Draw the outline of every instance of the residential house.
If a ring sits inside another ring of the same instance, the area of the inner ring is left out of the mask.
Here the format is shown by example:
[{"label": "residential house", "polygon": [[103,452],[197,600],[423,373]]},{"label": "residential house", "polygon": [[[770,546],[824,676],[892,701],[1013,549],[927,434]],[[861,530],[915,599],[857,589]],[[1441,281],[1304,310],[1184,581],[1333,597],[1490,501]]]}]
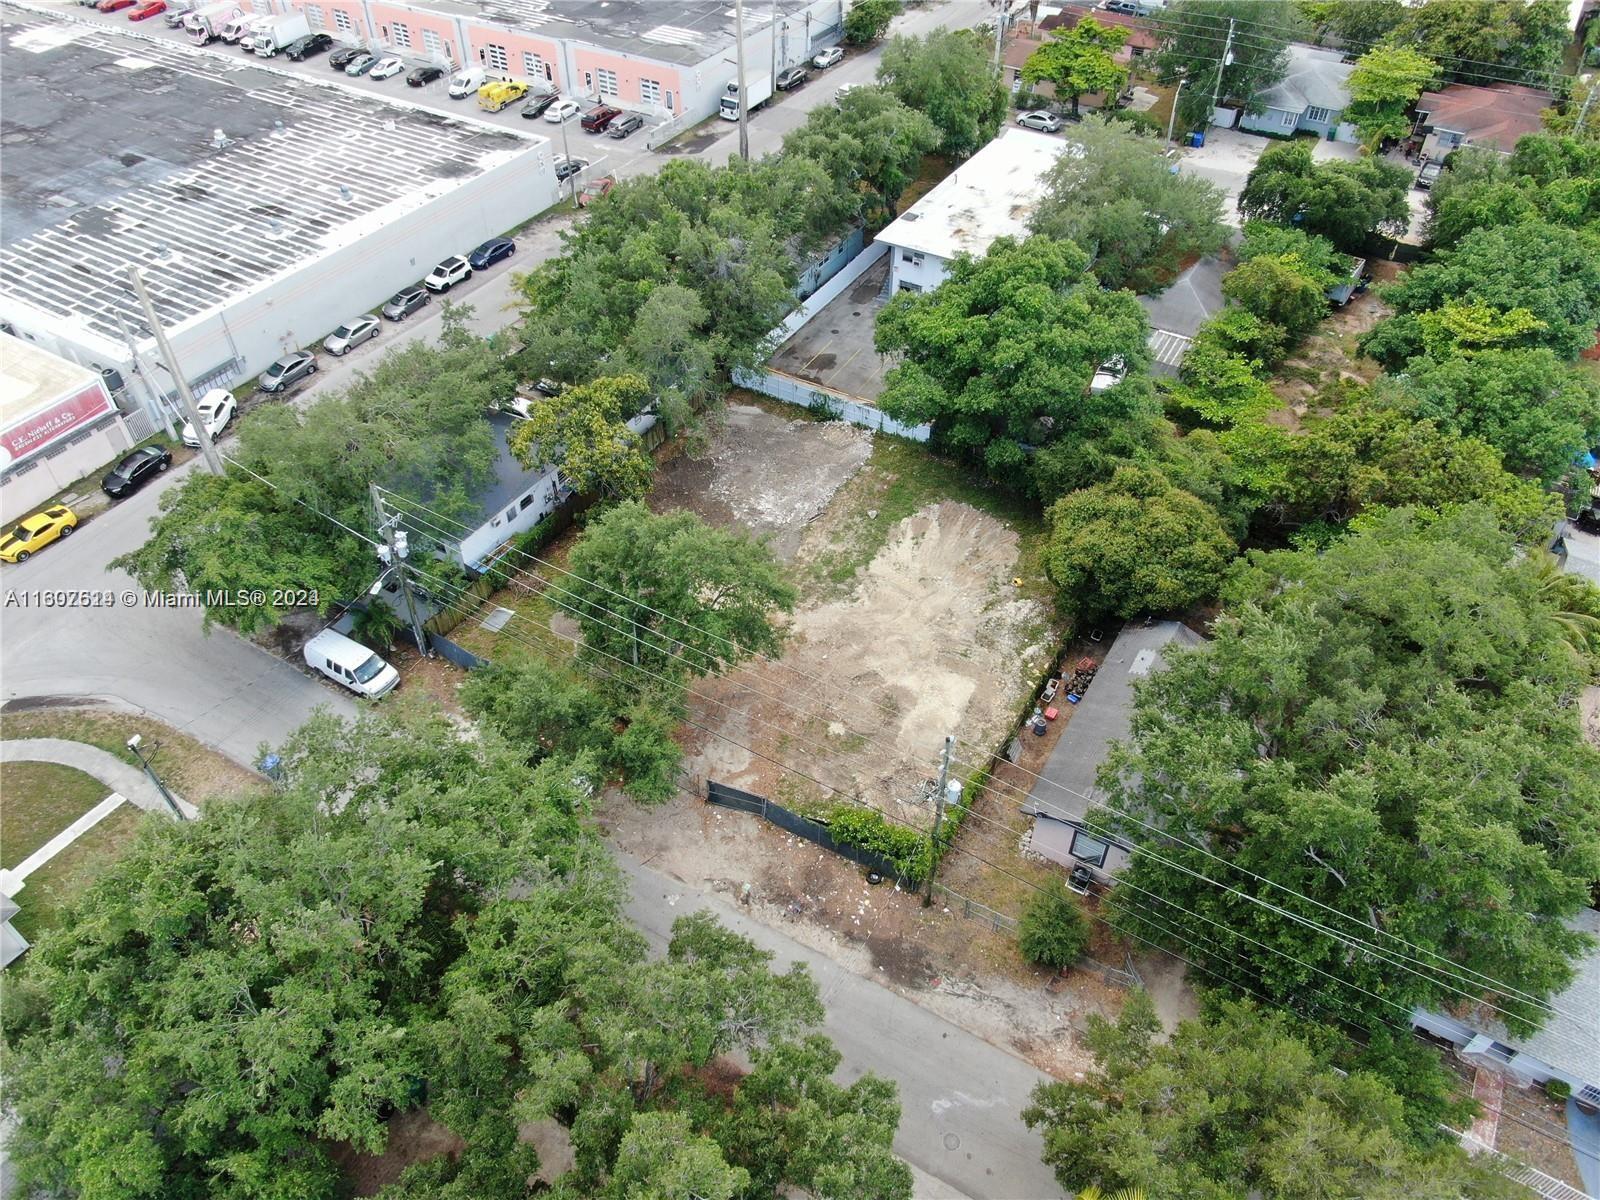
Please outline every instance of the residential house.
[{"label": "residential house", "polygon": [[[1418,1007],[1411,1013],[1412,1026],[1451,1044],[1463,1060],[1505,1074],[1522,1085],[1541,1084],[1554,1079],[1568,1084],[1574,1099],[1591,1107],[1600,1106],[1600,942],[1577,965],[1575,980],[1549,1003],[1550,1012],[1539,1028],[1527,1037],[1513,1037],[1493,1014],[1480,1009],[1455,1017]],[[1591,935],[1600,935],[1600,912],[1586,908],[1566,924]]]},{"label": "residential house", "polygon": [[[1070,710],[1070,719],[1038,776],[1022,813],[1035,818],[1028,848],[1035,853],[1076,871],[1080,868],[1100,881],[1107,881],[1129,861],[1126,847],[1091,834],[1085,824],[1091,802],[1102,798],[1096,780],[1113,744],[1130,736],[1136,683],[1162,668],[1164,652],[1171,646],[1188,647],[1202,644],[1203,639],[1178,621],[1152,621],[1127,625],[1117,637],[1082,698]],[[1066,698],[1058,694],[1054,703],[1066,708]]]},{"label": "residential house", "polygon": [[1060,137],[1008,127],[878,234],[876,240],[890,247],[889,292],[932,290],[944,280],[956,255],[983,256],[995,240],[1004,236],[1026,238],[1032,212],[1044,190],[1046,174],[1063,152],[1076,148]]},{"label": "residential house", "polygon": [[1554,103],[1553,97],[1546,91],[1508,83],[1495,83],[1487,86],[1452,84],[1439,91],[1423,93],[1415,105],[1417,116],[1413,137],[1422,139],[1421,150],[1423,161],[1438,160],[1461,146],[1484,146],[1508,156],[1522,137],[1542,130],[1541,111]]},{"label": "residential house", "polygon": [[[1128,40],[1113,56],[1118,63],[1131,68],[1137,60],[1148,54],[1153,54],[1158,45],[1158,39],[1149,23],[1131,15],[1098,9],[1090,11],[1077,8],[1070,8],[1058,14],[1042,18],[1034,29],[1020,34],[1007,45],[1004,57],[1004,74],[1013,94],[1021,89],[1021,71],[1030,55],[1049,39],[1053,30],[1073,28],[1084,17],[1091,17],[1102,26],[1125,28],[1129,34]],[[1054,85],[1047,82],[1035,85],[1035,95],[1054,97]],[[1099,107],[1103,100],[1091,95],[1081,98],[1081,103],[1088,108]]]},{"label": "residential house", "polygon": [[1260,114],[1244,114],[1238,123],[1241,129],[1278,136],[1288,136],[1298,132],[1308,132],[1346,142],[1359,141],[1354,125],[1343,120],[1343,113],[1350,101],[1348,78],[1355,65],[1345,61],[1342,52],[1292,43],[1288,48],[1289,64],[1285,77],[1256,97],[1266,106]]},{"label": "residential house", "polygon": [[[497,451],[492,482],[473,498],[476,511],[461,522],[472,527],[450,550],[452,556],[468,569],[481,570],[499,548],[519,534],[524,533],[573,497],[574,491],[555,465],[543,464],[526,468],[510,450],[510,434],[524,417],[512,413],[498,412],[487,415],[496,437]],[[645,411],[628,422],[629,428],[648,441],[658,422],[656,416]],[[522,401],[524,405],[538,402]]]}]

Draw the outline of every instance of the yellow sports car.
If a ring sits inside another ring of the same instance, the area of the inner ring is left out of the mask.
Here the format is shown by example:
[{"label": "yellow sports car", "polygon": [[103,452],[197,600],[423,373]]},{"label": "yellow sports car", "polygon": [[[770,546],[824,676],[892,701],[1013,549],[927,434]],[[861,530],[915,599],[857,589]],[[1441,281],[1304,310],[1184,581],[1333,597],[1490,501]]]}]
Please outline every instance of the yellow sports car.
[{"label": "yellow sports car", "polygon": [[13,528],[0,535],[0,562],[19,563],[26,560],[34,553],[58,539],[69,536],[77,526],[79,520],[72,510],[64,506],[56,506],[26,518]]}]

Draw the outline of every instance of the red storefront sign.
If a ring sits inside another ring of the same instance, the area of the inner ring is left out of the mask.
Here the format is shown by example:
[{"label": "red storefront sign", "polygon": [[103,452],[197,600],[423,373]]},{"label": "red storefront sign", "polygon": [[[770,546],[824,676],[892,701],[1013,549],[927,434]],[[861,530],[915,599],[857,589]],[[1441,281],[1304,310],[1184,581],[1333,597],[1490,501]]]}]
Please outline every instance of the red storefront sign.
[{"label": "red storefront sign", "polygon": [[0,435],[0,454],[7,465],[31,456],[63,437],[67,437],[113,410],[112,403],[102,384],[93,383],[5,429]]}]

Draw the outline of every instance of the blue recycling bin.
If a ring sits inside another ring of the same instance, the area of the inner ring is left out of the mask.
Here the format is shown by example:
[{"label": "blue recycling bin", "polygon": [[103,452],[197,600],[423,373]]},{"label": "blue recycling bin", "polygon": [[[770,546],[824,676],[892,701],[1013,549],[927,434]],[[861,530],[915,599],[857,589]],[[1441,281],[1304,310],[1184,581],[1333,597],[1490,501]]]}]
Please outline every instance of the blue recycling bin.
[{"label": "blue recycling bin", "polygon": [[1202,131],[1194,131],[1189,134],[1188,145],[1192,148],[1201,148],[1205,143],[1205,133]]}]

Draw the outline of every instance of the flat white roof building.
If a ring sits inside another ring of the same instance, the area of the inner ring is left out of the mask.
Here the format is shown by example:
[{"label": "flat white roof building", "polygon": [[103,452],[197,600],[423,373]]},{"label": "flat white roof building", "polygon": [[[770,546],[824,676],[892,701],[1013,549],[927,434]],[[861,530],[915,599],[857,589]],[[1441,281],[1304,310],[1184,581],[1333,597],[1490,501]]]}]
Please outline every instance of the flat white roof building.
[{"label": "flat white roof building", "polygon": [[[0,11],[0,91],[8,138],[0,168],[0,318],[10,332],[88,368],[114,367],[149,409],[173,384],[150,363],[151,338],[128,282],[129,267],[139,267],[184,371],[196,389],[246,380],[287,350],[311,345],[350,315],[369,310],[442,260],[521,223],[557,200],[550,142],[530,131],[505,129],[296,75],[89,22],[71,13],[7,7]],[[136,371],[129,340],[148,361]]]},{"label": "flat white roof building", "polygon": [[918,201],[876,237],[891,247],[890,294],[904,290],[931,290],[946,278],[949,262],[961,253],[980,258],[999,237],[1025,238],[1033,211],[1044,190],[1044,178],[1051,167],[1073,144],[1057,136],[1012,127],[1006,129]]}]

